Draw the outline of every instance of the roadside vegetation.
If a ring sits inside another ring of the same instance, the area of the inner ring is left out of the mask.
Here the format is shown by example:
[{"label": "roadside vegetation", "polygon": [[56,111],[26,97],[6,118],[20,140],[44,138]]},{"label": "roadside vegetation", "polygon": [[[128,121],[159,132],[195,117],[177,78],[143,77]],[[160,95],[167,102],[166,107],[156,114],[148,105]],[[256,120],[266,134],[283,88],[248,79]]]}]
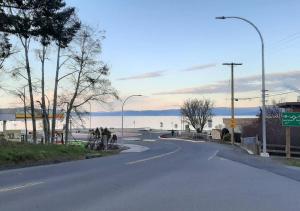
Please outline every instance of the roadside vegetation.
[{"label": "roadside vegetation", "polygon": [[78,160],[82,159],[98,157],[112,155],[120,152],[120,150],[96,151],[94,150],[86,149],[83,142],[77,142],[73,144],[64,145],[44,144],[35,144],[16,142],[11,142],[3,140],[0,143],[0,168],[19,166],[34,165],[51,163],[55,163],[72,160]]},{"label": "roadside vegetation", "polygon": [[292,158],[294,159],[287,159],[285,160],[285,164],[290,165],[288,166],[293,166],[300,167],[300,159]]},{"label": "roadside vegetation", "polygon": [[288,159],[284,157],[274,157],[273,159],[280,162],[285,165],[297,167],[300,167],[300,158],[290,158]]},{"label": "roadside vegetation", "polygon": [[209,99],[189,99],[184,102],[180,109],[182,117],[183,117],[185,122],[192,126],[197,132],[198,133],[202,133],[203,130],[205,126],[212,117],[213,115],[213,102]]}]

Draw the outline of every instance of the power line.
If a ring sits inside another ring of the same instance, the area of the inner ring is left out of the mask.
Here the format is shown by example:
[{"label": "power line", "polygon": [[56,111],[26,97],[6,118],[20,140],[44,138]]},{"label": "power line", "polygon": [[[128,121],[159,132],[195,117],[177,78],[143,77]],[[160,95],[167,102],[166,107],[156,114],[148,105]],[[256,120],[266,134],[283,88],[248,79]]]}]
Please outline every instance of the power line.
[{"label": "power line", "polygon": [[[296,90],[280,93],[276,94],[267,95],[267,97],[271,97],[276,96],[284,95],[292,93],[295,93],[296,91],[296,93],[300,91],[300,89]],[[238,98],[238,100],[247,100],[258,99],[262,97],[248,97],[246,98]]]}]

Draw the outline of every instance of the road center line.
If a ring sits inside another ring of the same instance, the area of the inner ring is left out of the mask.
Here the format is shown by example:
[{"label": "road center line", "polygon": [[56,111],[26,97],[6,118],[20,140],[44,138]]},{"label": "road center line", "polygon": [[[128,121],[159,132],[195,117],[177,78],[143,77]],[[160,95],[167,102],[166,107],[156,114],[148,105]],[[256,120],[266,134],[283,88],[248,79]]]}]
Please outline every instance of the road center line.
[{"label": "road center line", "polygon": [[219,151],[220,150],[216,150],[214,154],[209,157],[208,160],[210,160],[214,158],[217,154]]},{"label": "road center line", "polygon": [[164,157],[175,153],[181,150],[181,147],[178,147],[176,150],[166,153],[150,157],[147,158],[134,161],[128,162],[125,164],[128,165],[137,164],[138,163],[147,161],[156,159]]},{"label": "road center line", "polygon": [[0,190],[0,194],[2,192],[6,192],[16,190],[22,189],[34,186],[45,183],[43,182],[34,182],[30,183],[27,183],[23,185],[9,187],[5,188],[1,188]]}]

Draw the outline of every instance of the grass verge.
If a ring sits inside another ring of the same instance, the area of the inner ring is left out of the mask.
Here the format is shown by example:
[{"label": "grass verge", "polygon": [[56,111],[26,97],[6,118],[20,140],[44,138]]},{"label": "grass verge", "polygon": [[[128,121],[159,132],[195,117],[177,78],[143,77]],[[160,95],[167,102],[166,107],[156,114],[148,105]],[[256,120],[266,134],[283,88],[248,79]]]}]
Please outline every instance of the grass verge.
[{"label": "grass verge", "polygon": [[292,158],[290,159],[286,159],[284,162],[285,164],[291,166],[300,167],[300,159],[298,159],[294,158],[296,159]]},{"label": "grass verge", "polygon": [[272,159],[273,160],[280,163],[284,165],[298,167],[300,167],[300,158],[291,158],[287,159],[286,157],[278,156],[273,156],[271,157]]},{"label": "grass verge", "polygon": [[84,159],[89,158],[106,156],[114,154],[119,153],[120,150],[106,151],[107,152],[97,151],[92,151],[84,148],[84,144],[68,145],[44,145],[40,144],[18,143],[14,142],[0,141],[0,168],[7,168],[17,166],[39,165],[50,163],[56,163],[66,161]]}]

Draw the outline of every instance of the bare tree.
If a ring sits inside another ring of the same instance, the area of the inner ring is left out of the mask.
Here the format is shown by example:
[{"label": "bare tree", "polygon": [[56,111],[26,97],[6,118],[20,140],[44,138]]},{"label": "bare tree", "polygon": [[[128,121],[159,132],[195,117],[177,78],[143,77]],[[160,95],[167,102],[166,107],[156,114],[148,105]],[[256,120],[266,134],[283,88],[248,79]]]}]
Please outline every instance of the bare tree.
[{"label": "bare tree", "polygon": [[68,141],[69,129],[69,123],[72,111],[73,112],[80,116],[81,112],[80,109],[86,104],[93,101],[99,103],[105,103],[108,97],[113,97],[118,98],[116,91],[111,85],[111,84],[107,77],[109,73],[108,67],[100,61],[101,47],[101,36],[99,39],[99,34],[87,27],[83,27],[74,39],[74,45],[70,52],[71,53],[69,65],[68,65],[70,72],[59,79],[69,78],[71,86],[68,92],[67,89],[60,98],[62,103],[66,106],[65,131],[65,140]]},{"label": "bare tree", "polygon": [[60,80],[59,76],[61,67],[63,66],[65,62],[61,62],[61,50],[67,48],[70,43],[73,39],[78,30],[80,29],[81,25],[80,21],[76,18],[75,8],[71,7],[65,9],[61,12],[57,14],[55,26],[54,30],[56,33],[54,34],[54,38],[56,42],[57,48],[57,54],[56,69],[54,89],[53,106],[52,112],[51,139],[52,144],[54,141],[56,126],[56,115],[57,110],[58,88],[58,84]]},{"label": "bare tree", "polygon": [[193,99],[191,100],[186,100],[181,108],[181,115],[185,117],[187,122],[191,124],[197,131],[198,133],[202,133],[203,129],[207,122],[213,115],[212,108],[213,110],[213,104],[211,100],[207,99],[203,99],[201,100],[197,99]]},{"label": "bare tree", "polygon": [[272,105],[267,106],[266,109],[266,113],[267,117],[277,118],[281,118],[282,113],[281,109],[277,106],[277,104],[280,103],[275,100],[273,100],[272,103]]},{"label": "bare tree", "polygon": [[24,119],[25,129],[25,140],[24,140],[27,144],[28,140],[28,134],[27,117],[27,113],[28,113],[27,109],[28,109],[26,101],[27,101],[26,98],[26,90],[25,92],[26,86],[22,87],[24,88],[19,88],[14,91],[11,91],[11,93],[19,98],[23,104]]},{"label": "bare tree", "polygon": [[[266,107],[266,116],[269,118],[276,118],[281,119],[282,113],[281,109],[276,105],[281,102],[283,101],[279,101],[277,102],[276,100],[272,100],[272,104],[267,106]],[[262,110],[260,107],[259,117],[261,118],[262,114]]]}]

